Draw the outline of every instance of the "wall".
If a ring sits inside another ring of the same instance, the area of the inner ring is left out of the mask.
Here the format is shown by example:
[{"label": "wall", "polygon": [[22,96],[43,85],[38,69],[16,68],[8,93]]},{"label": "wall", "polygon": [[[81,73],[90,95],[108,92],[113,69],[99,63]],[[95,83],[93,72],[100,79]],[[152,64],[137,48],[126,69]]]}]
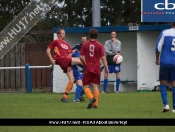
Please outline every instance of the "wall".
[{"label": "wall", "polygon": [[158,67],[155,63],[155,47],[157,39],[160,33],[160,31],[147,31],[143,32],[138,32],[137,35],[137,49],[138,61],[137,63],[138,67],[137,78],[138,82],[137,89],[138,91],[147,90],[151,90],[155,87],[154,86],[158,84],[158,79],[159,65]]}]

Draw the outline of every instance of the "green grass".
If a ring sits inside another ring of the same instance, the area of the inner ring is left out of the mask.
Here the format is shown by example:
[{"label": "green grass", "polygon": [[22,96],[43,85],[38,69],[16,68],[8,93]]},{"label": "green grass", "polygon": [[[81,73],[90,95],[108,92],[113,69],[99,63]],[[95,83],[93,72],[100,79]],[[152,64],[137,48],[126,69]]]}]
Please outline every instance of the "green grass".
[{"label": "green grass", "polygon": [[[74,94],[70,94],[68,103],[62,103],[60,100],[62,94],[58,94],[46,92],[46,93],[34,92],[30,94],[24,93],[0,93],[0,100],[1,103],[0,108],[0,118],[175,118],[175,115],[171,111],[166,113],[161,113],[163,106],[159,92],[145,92],[125,93],[121,93],[117,94],[113,93],[105,94],[100,94],[100,97],[98,109],[86,109],[89,100],[85,97],[86,101],[81,103],[73,103]],[[80,131],[85,132],[93,131],[98,132],[103,132],[124,131],[158,131],[158,132],[169,131],[169,132],[173,131],[174,127],[169,127],[165,126],[160,127],[156,126],[152,127],[124,126],[126,127],[120,126],[116,127],[112,126],[97,126],[93,127],[85,126],[77,127],[79,126],[55,127],[48,126],[46,127],[15,127],[11,126],[9,127],[0,127],[0,132],[23,132],[23,131],[27,132],[44,131],[48,132],[50,131],[55,132],[71,131],[76,132]],[[171,92],[168,92],[168,100],[171,108],[172,105]]]}]

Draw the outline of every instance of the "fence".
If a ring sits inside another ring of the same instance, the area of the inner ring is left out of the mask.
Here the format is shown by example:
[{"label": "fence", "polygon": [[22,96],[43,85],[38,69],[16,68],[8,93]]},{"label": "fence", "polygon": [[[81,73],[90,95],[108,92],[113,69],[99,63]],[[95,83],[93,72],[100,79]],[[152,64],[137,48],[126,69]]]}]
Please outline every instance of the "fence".
[{"label": "fence", "polygon": [[[3,58],[4,59],[0,59],[0,67],[16,67],[23,66],[28,63],[29,63],[34,66],[45,66],[50,64],[50,60],[48,58],[46,54],[46,49],[49,42],[45,42],[41,43],[42,42],[39,42],[35,43],[19,43],[14,46]],[[26,88],[25,79],[25,69],[9,69],[7,70],[0,70],[0,89],[1,91],[18,90],[24,89]],[[51,87],[51,83],[50,76],[51,70],[50,68],[44,69],[46,68],[39,69],[41,68],[36,68],[38,69],[33,69],[31,70],[32,76],[32,86],[34,89],[37,88],[46,88]]]},{"label": "fence", "polygon": [[[27,93],[31,93],[32,91],[32,80],[31,69],[34,68],[34,69],[37,68],[37,69],[40,68],[51,68],[52,66],[53,65],[45,66],[30,66],[30,64],[26,64],[26,66],[14,67],[0,67],[0,70],[17,69],[25,69],[25,77],[26,91]],[[52,80],[52,77],[51,78]]]}]

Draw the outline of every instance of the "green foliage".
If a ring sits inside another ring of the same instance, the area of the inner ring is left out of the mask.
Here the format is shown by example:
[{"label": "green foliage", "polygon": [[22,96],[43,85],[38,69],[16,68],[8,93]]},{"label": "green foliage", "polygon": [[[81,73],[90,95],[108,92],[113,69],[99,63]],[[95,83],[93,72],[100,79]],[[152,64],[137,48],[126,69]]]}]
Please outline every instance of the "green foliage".
[{"label": "green foliage", "polygon": [[[32,29],[33,30],[50,30],[54,27],[90,27],[92,26],[92,0],[58,0],[59,4],[56,4],[45,16],[45,17],[40,20]],[[141,25],[143,24],[147,25],[152,24],[163,24],[161,23],[141,23],[141,13],[140,15],[141,9],[141,1],[139,0],[101,0],[101,26],[113,26],[124,25],[128,25],[128,23],[136,23]],[[27,5],[30,1],[31,0],[0,0],[0,30],[2,30],[12,21],[14,17],[20,13]]]},{"label": "green foliage", "polygon": [[0,31],[4,29],[13,19],[16,16],[27,6],[30,1],[31,0],[0,0]]}]

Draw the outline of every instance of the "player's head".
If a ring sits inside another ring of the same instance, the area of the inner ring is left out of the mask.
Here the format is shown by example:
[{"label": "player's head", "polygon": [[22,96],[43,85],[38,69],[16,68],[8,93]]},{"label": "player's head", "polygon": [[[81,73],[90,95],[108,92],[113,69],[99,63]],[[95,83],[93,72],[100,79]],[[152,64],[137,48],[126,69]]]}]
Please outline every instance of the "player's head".
[{"label": "player's head", "polygon": [[116,38],[117,34],[118,33],[114,30],[113,30],[110,32],[111,38]]},{"label": "player's head", "polygon": [[90,37],[90,39],[97,39],[98,34],[98,30],[96,29],[90,29],[89,33]]},{"label": "player's head", "polygon": [[62,29],[57,30],[57,35],[59,39],[64,40],[65,40],[65,30],[61,28]]},{"label": "player's head", "polygon": [[87,38],[84,34],[81,38],[81,42],[84,43],[87,41]]},{"label": "player's head", "polygon": [[171,22],[173,28],[174,27],[175,29],[175,22]]}]

